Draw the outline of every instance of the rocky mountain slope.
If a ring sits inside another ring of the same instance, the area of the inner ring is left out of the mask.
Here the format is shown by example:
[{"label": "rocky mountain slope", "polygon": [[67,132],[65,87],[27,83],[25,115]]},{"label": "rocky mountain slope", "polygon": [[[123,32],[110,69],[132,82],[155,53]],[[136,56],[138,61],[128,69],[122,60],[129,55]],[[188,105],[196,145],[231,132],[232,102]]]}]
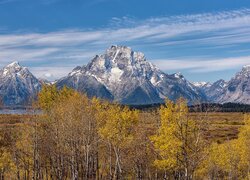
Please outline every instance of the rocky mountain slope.
[{"label": "rocky mountain slope", "polygon": [[34,76],[32,74],[26,67],[22,67],[18,62],[14,62],[1,69],[0,72],[0,96],[1,104],[5,106],[10,106],[29,105],[41,88],[41,84],[38,79]]},{"label": "rocky mountain slope", "polygon": [[231,102],[233,103],[250,104],[250,65],[247,65],[243,67],[241,71],[236,74],[231,80],[227,82],[221,79],[212,84],[208,83],[193,83],[200,91],[204,93],[208,102],[217,103],[222,103],[220,104]]},{"label": "rocky mountain slope", "polygon": [[233,102],[238,103],[246,104],[250,104],[250,65],[246,65],[248,66],[244,66],[240,72],[239,72],[228,82],[223,90],[222,94],[221,92],[220,94],[216,101],[219,103]]},{"label": "rocky mountain slope", "polygon": [[182,75],[178,74],[169,75],[164,73],[154,65],[147,61],[143,53],[139,52],[134,52],[131,48],[123,46],[112,46],[103,54],[95,57],[85,66],[75,68],[68,76],[61,79],[57,82],[57,87],[62,87],[65,85],[83,92],[85,92],[90,96],[95,96],[115,101],[124,104],[143,104],[162,103],[167,96],[170,100],[175,100],[180,97],[183,97],[187,99],[189,103],[200,102],[202,99],[195,86],[186,80]]},{"label": "rocky mountain slope", "polygon": [[224,80],[221,79],[217,81],[212,84],[208,85],[210,86],[203,87],[204,92],[207,98],[208,102],[213,102],[217,103],[219,98],[220,98],[227,84],[228,83]]},{"label": "rocky mountain slope", "polygon": [[207,101],[208,102],[216,103],[218,100],[218,99],[222,94],[226,85],[226,83],[225,81],[221,79],[213,83],[205,82],[194,82],[193,84],[205,97],[205,98]]}]

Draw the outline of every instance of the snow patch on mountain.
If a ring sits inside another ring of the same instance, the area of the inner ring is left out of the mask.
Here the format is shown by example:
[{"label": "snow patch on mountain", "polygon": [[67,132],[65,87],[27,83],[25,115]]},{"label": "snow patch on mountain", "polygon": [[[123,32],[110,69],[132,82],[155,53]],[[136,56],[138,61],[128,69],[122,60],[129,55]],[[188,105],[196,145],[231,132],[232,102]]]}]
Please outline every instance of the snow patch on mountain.
[{"label": "snow patch on mountain", "polygon": [[192,84],[196,87],[200,88],[205,87],[210,87],[212,84],[208,82],[192,82]]}]

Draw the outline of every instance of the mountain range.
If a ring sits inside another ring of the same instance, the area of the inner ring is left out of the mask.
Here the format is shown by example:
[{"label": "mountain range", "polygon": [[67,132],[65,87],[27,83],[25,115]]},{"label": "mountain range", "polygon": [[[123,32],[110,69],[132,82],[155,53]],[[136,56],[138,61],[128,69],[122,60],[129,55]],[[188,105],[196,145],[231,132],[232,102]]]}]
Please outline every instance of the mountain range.
[{"label": "mountain range", "polygon": [[[250,65],[246,66],[229,81],[219,80],[212,84],[204,82],[196,83],[190,83],[181,73],[169,74],[165,73],[148,61],[143,53],[139,52],[134,52],[131,48],[124,46],[111,46],[104,54],[95,56],[87,65],[75,67],[67,76],[56,81],[55,84],[59,89],[65,86],[75,89],[80,92],[86,93],[90,97],[96,97],[128,105],[139,105],[163,103],[166,98],[174,101],[180,97],[184,97],[191,104],[207,102],[216,103],[221,103],[232,102],[237,103],[250,104]],[[43,84],[47,80],[39,80],[25,67],[20,66],[19,62],[13,62],[0,70],[0,91],[1,103],[5,106],[18,106],[30,104],[31,100],[35,99]]]}]

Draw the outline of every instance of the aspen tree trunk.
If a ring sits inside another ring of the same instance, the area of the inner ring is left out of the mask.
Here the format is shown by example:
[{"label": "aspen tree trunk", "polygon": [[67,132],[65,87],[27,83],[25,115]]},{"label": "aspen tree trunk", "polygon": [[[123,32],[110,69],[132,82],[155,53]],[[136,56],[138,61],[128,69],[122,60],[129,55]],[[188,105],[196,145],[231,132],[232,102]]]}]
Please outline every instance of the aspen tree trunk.
[{"label": "aspen tree trunk", "polygon": [[17,180],[20,180],[20,174],[19,165],[17,168]]},{"label": "aspen tree trunk", "polygon": [[33,144],[34,142],[33,157],[33,178],[31,178],[36,180],[37,178],[37,121],[35,117],[35,127],[34,131],[35,129],[34,136],[35,136],[34,139]]},{"label": "aspen tree trunk", "polygon": [[1,180],[4,180],[4,170],[2,168],[0,174]]},{"label": "aspen tree trunk", "polygon": [[46,165],[45,164],[46,168],[45,166],[45,172],[46,180],[48,180],[48,176],[49,178],[48,173],[48,169]]},{"label": "aspen tree trunk", "polygon": [[112,146],[110,142],[109,143],[109,168],[110,178],[111,180],[113,175],[112,170]]},{"label": "aspen tree trunk", "polygon": [[100,177],[99,172],[99,156],[98,149],[98,145],[97,143],[97,147],[96,158],[96,180],[99,180],[99,175]]},{"label": "aspen tree trunk", "polygon": [[86,148],[86,151],[85,160],[86,158],[85,163],[85,169],[86,173],[85,174],[85,178],[88,179],[89,171],[89,148],[87,144],[86,146],[85,150]]},{"label": "aspen tree trunk", "polygon": [[122,173],[122,171],[120,159],[119,152],[119,148],[115,148],[114,146],[114,151],[116,156],[116,160],[115,173],[115,177],[114,175],[115,179],[114,177],[115,180],[118,176],[119,179],[119,177]]}]

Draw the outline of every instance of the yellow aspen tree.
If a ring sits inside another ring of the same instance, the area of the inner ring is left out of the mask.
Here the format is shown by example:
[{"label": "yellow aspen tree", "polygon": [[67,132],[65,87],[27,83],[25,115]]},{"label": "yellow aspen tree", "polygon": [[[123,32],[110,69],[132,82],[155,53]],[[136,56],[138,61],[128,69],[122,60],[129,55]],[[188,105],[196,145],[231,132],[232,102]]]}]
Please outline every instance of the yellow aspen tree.
[{"label": "yellow aspen tree", "polygon": [[18,175],[21,179],[28,179],[34,176],[33,166],[34,164],[34,145],[33,141],[34,129],[31,125],[24,124],[19,127],[19,136],[16,142],[14,152],[16,159],[16,163],[17,167]]},{"label": "yellow aspen tree", "polygon": [[160,127],[157,135],[151,137],[151,141],[152,140],[157,151],[158,151],[161,158],[156,160],[155,160],[154,164],[160,169],[169,171],[172,170],[176,169],[178,166],[178,160],[176,156],[180,150],[180,148],[182,144],[181,140],[174,134],[177,133],[178,126],[176,117],[175,107],[174,103],[170,101],[167,101],[166,104],[167,108],[163,107],[162,106],[160,110],[161,122]]},{"label": "yellow aspen tree", "polygon": [[[96,108],[98,108],[99,101],[95,99],[91,100],[85,95],[80,94],[65,87],[58,91],[57,98],[51,107],[49,112],[46,112],[44,117],[45,119],[42,124],[43,129],[41,131],[42,136],[41,140],[46,143],[42,147],[42,151],[48,151],[43,153],[50,163],[50,167],[53,171],[52,177],[57,178],[68,177],[74,179],[91,179],[98,175],[97,168],[98,170],[98,154],[97,141],[98,141],[95,117]],[[48,143],[51,146],[47,146]]]},{"label": "yellow aspen tree", "polygon": [[243,163],[244,169],[243,171],[245,175],[249,180],[250,178],[250,115],[245,115],[244,122],[245,122],[243,127],[241,127],[238,140],[239,142],[239,146],[237,146],[241,148],[241,152]]},{"label": "yellow aspen tree", "polygon": [[15,164],[13,160],[13,158],[10,152],[6,149],[2,148],[0,151],[0,178],[3,179],[8,178],[6,179],[10,178],[8,179],[14,178],[12,179],[16,178],[14,177],[12,172],[15,172],[16,171]]},{"label": "yellow aspen tree", "polygon": [[248,165],[247,159],[247,153],[246,148],[242,141],[237,140],[232,140],[228,142],[226,142],[222,144],[212,144],[210,148],[209,156],[207,160],[205,169],[206,169],[208,177],[212,179],[216,179],[220,177],[228,178],[229,179],[233,179],[237,178],[244,179],[245,176],[246,178],[246,173]]},{"label": "yellow aspen tree", "polygon": [[[118,105],[109,105],[102,109],[101,111],[98,115],[98,120],[100,120],[99,129],[98,131],[102,139],[108,144],[110,152],[110,176],[114,178],[118,178],[122,175],[123,171],[122,165],[123,163],[122,161],[124,157],[121,157],[121,153],[122,149],[130,143],[131,143],[134,137],[134,134],[133,127],[137,124],[138,120],[138,111],[132,110],[130,110],[126,107],[121,107]],[[112,152],[114,152],[115,156],[115,164],[113,172],[112,171]]]},{"label": "yellow aspen tree", "polygon": [[153,179],[156,169],[152,164],[154,160],[156,157],[154,151],[152,147],[151,142],[149,137],[152,136],[157,128],[156,122],[158,117],[156,114],[158,112],[140,111],[139,114],[139,121],[137,125],[135,127],[135,134],[132,142],[127,148],[126,152],[127,157],[125,161],[127,162],[124,166],[126,166],[126,172],[130,173],[131,175],[131,179],[136,179],[140,180],[147,179]]},{"label": "yellow aspen tree", "polygon": [[51,85],[44,85],[38,95],[38,104],[39,108],[40,108],[45,111],[49,111],[57,99],[58,97],[58,91],[55,85],[49,86]]},{"label": "yellow aspen tree", "polygon": [[0,179],[14,179],[15,177],[13,173],[14,172],[16,171],[14,160],[11,152],[11,148],[12,148],[11,144],[13,143],[11,138],[6,138],[6,135],[4,131],[6,131],[1,128],[0,129]]},{"label": "yellow aspen tree", "polygon": [[196,169],[204,158],[203,153],[205,145],[202,136],[200,125],[189,116],[187,104],[184,99],[179,99],[175,104],[167,99],[166,105],[161,107],[160,112],[160,125],[157,135],[150,137],[153,143],[156,151],[159,155],[159,158],[155,160],[154,165],[160,169],[166,171],[165,178],[173,176],[176,178],[192,179],[194,175]]},{"label": "yellow aspen tree", "polygon": [[204,166],[208,177],[212,179],[215,179],[221,177],[231,179],[249,179],[250,159],[250,148],[249,144],[250,132],[250,120],[249,116],[245,116],[245,124],[241,129],[240,127],[240,132],[238,136],[238,139],[231,140],[226,142],[222,144],[217,144],[213,143],[210,147],[209,156]]}]

